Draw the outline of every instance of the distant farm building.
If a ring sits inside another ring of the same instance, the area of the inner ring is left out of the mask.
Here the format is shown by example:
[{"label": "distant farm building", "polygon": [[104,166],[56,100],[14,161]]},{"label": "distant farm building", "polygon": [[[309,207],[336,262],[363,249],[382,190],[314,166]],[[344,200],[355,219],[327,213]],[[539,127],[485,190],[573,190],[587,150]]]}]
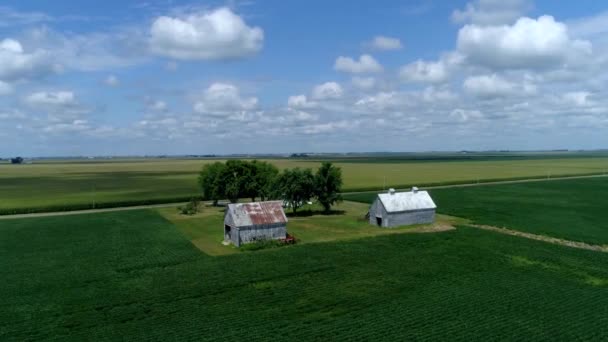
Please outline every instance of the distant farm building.
[{"label": "distant farm building", "polygon": [[381,227],[392,227],[416,224],[422,224],[433,223],[435,216],[436,206],[427,191],[421,191],[414,186],[410,192],[401,192],[397,193],[394,189],[390,189],[388,193],[378,194],[369,211],[369,223]]},{"label": "distant farm building", "polygon": [[282,202],[278,201],[270,201],[266,202],[257,202],[229,204],[225,213],[224,222],[224,241],[233,243],[235,246],[259,240],[276,239],[285,239],[287,235],[287,230],[286,228],[288,220],[282,208]]}]

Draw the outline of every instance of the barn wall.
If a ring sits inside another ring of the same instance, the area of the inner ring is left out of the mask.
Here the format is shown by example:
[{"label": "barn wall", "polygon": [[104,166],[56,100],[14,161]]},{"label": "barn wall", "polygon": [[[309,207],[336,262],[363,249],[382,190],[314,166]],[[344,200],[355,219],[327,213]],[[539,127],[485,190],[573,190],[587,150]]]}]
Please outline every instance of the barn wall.
[{"label": "barn wall", "polygon": [[282,239],[286,238],[287,231],[286,224],[276,224],[272,225],[262,225],[247,227],[239,227],[239,233],[237,234],[240,240],[234,244],[238,246],[241,244],[256,241],[254,240],[273,239]]},{"label": "barn wall", "polygon": [[376,225],[376,221],[378,202],[379,202],[377,198],[372,204],[369,211],[369,223],[373,225]]},{"label": "barn wall", "polygon": [[373,203],[370,209],[369,214],[369,223],[373,225],[377,225],[376,217],[381,217],[383,221],[381,226],[386,227],[387,225],[386,220],[388,216],[388,215],[381,201],[377,198]]},{"label": "barn wall", "polygon": [[396,213],[391,213],[387,215],[387,219],[383,220],[383,226],[388,227],[392,227],[408,225],[419,224],[424,224],[433,223],[435,219],[435,209],[429,209],[427,210],[422,210],[406,212]]}]

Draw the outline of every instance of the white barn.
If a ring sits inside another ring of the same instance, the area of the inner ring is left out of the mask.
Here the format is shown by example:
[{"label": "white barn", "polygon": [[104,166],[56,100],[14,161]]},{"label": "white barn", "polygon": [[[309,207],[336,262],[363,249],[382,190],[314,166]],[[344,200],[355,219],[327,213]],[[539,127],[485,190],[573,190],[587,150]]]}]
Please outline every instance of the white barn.
[{"label": "white barn", "polygon": [[369,223],[381,227],[392,227],[416,224],[426,224],[434,222],[435,216],[436,206],[434,202],[427,191],[421,191],[414,186],[411,191],[398,193],[393,189],[389,189],[388,193],[378,194],[369,211]]},{"label": "white barn", "polygon": [[287,234],[287,224],[288,220],[282,207],[282,202],[278,201],[269,201],[265,202],[258,202],[229,204],[226,210],[224,218],[224,242],[232,243],[237,247],[244,243],[253,242],[257,240],[272,239],[285,239]]}]

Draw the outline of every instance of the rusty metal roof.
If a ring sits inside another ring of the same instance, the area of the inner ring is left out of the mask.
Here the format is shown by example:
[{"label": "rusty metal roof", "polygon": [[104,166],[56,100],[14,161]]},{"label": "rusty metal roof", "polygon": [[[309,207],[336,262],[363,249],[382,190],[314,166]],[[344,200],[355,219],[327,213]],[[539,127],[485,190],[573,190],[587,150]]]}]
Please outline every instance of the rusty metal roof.
[{"label": "rusty metal roof", "polygon": [[228,204],[228,213],[232,216],[235,226],[239,227],[281,223],[287,223],[287,218],[282,207],[282,201],[268,201],[266,202],[257,202]]}]

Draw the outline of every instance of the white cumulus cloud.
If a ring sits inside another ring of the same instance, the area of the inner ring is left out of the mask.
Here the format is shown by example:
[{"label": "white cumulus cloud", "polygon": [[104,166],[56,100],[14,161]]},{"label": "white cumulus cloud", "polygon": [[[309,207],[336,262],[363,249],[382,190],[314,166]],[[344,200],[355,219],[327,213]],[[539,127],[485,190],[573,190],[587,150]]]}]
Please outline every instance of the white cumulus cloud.
[{"label": "white cumulus cloud", "polygon": [[239,88],[231,84],[223,83],[214,83],[207,88],[203,93],[201,98],[195,102],[194,107],[195,112],[206,114],[224,116],[254,110],[257,106],[259,100],[255,97],[245,97],[241,96]]},{"label": "white cumulus cloud", "polygon": [[448,77],[448,72],[445,63],[442,61],[435,62],[419,60],[404,66],[400,70],[400,76],[403,80],[408,81],[420,82],[437,83],[446,81]]},{"label": "white cumulus cloud", "polygon": [[312,98],[317,100],[334,99],[340,99],[343,95],[343,90],[340,84],[333,82],[325,82],[327,83],[320,84],[314,87],[312,91]]},{"label": "white cumulus cloud", "polygon": [[553,66],[559,66],[568,61],[578,60],[590,55],[592,51],[591,43],[581,40],[570,39],[566,25],[556,21],[550,16],[542,16],[537,19],[521,18],[513,25],[491,26],[467,25],[460,29],[457,42],[458,50],[467,57],[469,62],[492,68],[547,68]]},{"label": "white cumulus cloud", "polygon": [[468,110],[458,108],[454,110],[450,113],[450,117],[458,121],[463,122],[467,122],[472,120],[479,119],[483,118],[483,113],[482,113],[478,110]]},{"label": "white cumulus cloud", "polygon": [[376,82],[375,78],[371,77],[353,77],[351,81],[354,86],[359,89],[364,90],[368,90],[372,89],[376,86]]},{"label": "white cumulus cloud", "polygon": [[34,107],[64,107],[76,105],[77,103],[74,93],[70,91],[65,91],[47,92],[43,91],[41,92],[36,92],[29,95],[25,98],[26,103]]},{"label": "white cumulus cloud", "polygon": [[153,100],[155,101],[150,101],[147,105],[147,109],[151,111],[159,112],[163,112],[167,111],[168,107],[167,103],[163,101],[159,100]]},{"label": "white cumulus cloud", "polygon": [[47,114],[49,122],[53,125],[58,124],[67,124],[71,125],[74,121],[83,120],[82,115],[90,112],[90,109],[82,105],[78,100],[74,92],[63,90],[61,91],[41,91],[32,93],[25,97],[24,100],[25,104],[31,108]]},{"label": "white cumulus cloud", "polygon": [[190,60],[206,60],[239,58],[251,55],[262,49],[264,34],[261,28],[248,26],[243,19],[228,8],[223,7],[210,11],[206,11],[181,17],[175,17],[161,16],[154,21],[150,29],[150,45],[153,52],[160,55],[177,59]]},{"label": "white cumulus cloud", "polygon": [[477,97],[484,98],[492,98],[504,96],[513,96],[530,95],[536,93],[536,88],[533,84],[527,83],[520,84],[506,80],[495,74],[490,75],[472,76],[465,79],[463,83],[463,87],[466,92]]},{"label": "white cumulus cloud", "polygon": [[359,60],[355,60],[350,57],[345,57],[341,56],[337,58],[334,65],[334,69],[338,71],[346,72],[351,73],[372,73],[381,72],[383,69],[381,65],[370,55],[364,54],[359,57]]},{"label": "white cumulus cloud", "polygon": [[0,79],[5,80],[17,80],[35,78],[41,77],[47,75],[56,71],[56,67],[48,53],[43,50],[37,50],[29,53],[25,51],[19,41],[12,39],[5,39],[0,42]]},{"label": "white cumulus cloud", "polygon": [[317,106],[317,105],[314,101],[310,101],[307,97],[306,95],[293,95],[295,96],[290,96],[288,99],[288,107],[293,108],[313,108]]},{"label": "white cumulus cloud", "polygon": [[591,94],[590,92],[582,91],[575,91],[573,92],[569,92],[563,95],[563,99],[569,104],[579,106],[586,106],[591,104],[592,102],[588,99]]}]

